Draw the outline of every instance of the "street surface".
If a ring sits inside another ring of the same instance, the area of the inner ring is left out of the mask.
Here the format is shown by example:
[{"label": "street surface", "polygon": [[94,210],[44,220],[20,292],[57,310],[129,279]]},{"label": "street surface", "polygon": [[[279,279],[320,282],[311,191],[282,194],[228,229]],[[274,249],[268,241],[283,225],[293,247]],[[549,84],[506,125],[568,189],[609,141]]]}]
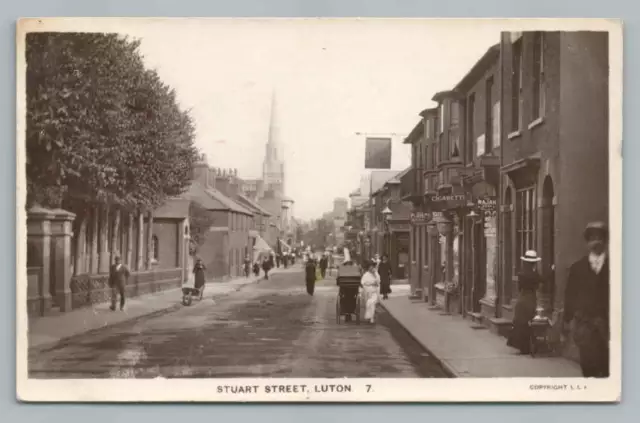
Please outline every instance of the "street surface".
[{"label": "street surface", "polygon": [[207,297],[191,306],[172,311],[162,312],[68,339],[48,349],[29,353],[29,373],[31,378],[124,378],[185,377],[189,378],[278,377],[310,378],[347,377],[447,377],[438,363],[425,352],[392,317],[379,307],[376,325],[348,323],[337,324],[335,316],[336,286],[333,277],[317,282],[315,296],[309,296],[305,291],[303,271],[292,273],[282,273],[216,300]]}]

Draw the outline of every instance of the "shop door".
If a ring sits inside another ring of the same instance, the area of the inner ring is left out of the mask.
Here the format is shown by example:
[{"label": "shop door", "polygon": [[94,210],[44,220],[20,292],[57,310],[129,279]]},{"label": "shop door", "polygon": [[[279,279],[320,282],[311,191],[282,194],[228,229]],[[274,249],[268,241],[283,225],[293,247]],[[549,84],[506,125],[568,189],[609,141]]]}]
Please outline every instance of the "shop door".
[{"label": "shop door", "polygon": [[482,222],[476,222],[473,227],[473,258],[474,262],[473,267],[473,297],[472,310],[475,312],[481,312],[480,300],[484,297],[486,289],[485,268],[484,237],[484,231]]}]

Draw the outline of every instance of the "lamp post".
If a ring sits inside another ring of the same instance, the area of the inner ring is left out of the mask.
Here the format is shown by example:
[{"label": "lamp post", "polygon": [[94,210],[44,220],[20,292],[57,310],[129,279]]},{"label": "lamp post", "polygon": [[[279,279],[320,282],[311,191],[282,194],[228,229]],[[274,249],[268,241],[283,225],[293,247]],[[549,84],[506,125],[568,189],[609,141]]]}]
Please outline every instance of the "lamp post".
[{"label": "lamp post", "polygon": [[389,255],[390,257],[390,252],[391,234],[389,228],[389,220],[390,220],[393,213],[391,209],[387,205],[383,211],[382,212],[385,224],[385,236],[387,240],[385,247],[385,254]]}]

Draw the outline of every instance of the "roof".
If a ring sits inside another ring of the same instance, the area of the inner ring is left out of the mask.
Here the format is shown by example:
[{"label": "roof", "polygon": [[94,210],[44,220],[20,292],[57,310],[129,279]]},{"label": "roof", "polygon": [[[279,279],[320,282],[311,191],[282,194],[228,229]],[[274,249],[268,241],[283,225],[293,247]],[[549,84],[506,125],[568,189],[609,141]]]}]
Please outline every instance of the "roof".
[{"label": "roof", "polygon": [[368,197],[371,192],[375,193],[377,191],[384,186],[387,181],[400,172],[401,171],[395,170],[373,170],[361,188],[362,195]]},{"label": "roof", "polygon": [[237,199],[239,203],[260,214],[264,216],[271,216],[271,213],[270,213],[258,204],[247,197],[241,194],[239,194]]},{"label": "roof", "polygon": [[424,130],[424,123],[422,119],[415,125],[415,126],[407,137],[404,139],[403,143],[406,144],[412,144],[416,141],[417,137],[421,136],[423,134]]},{"label": "roof", "polygon": [[473,66],[456,86],[453,90],[464,92],[471,88],[490,66],[497,62],[500,54],[500,44],[495,44],[488,49],[485,53]]},{"label": "roof", "polygon": [[217,190],[213,188],[205,188],[200,182],[194,181],[184,195],[184,197],[197,202],[203,207],[209,210],[220,211],[231,211],[251,216],[253,213],[233,200],[227,197]]},{"label": "roof", "polygon": [[237,202],[226,196],[219,191],[214,188],[207,188],[206,190],[208,194],[216,199],[220,202],[225,205],[226,209],[228,210],[247,215],[251,216],[255,213],[253,213],[245,207],[241,205]]},{"label": "roof", "polygon": [[412,168],[411,166],[407,167],[407,168],[400,172],[395,175],[384,184],[397,184],[401,183],[401,178],[409,172]]},{"label": "roof", "polygon": [[170,198],[161,206],[153,211],[154,218],[179,219],[183,219],[189,217],[189,208],[190,200],[186,198]]}]

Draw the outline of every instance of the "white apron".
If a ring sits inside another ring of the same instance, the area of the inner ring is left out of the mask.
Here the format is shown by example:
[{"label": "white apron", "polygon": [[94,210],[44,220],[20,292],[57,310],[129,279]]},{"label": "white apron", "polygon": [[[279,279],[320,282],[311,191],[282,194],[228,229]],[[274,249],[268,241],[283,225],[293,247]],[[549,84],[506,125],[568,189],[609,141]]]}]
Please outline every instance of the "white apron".
[{"label": "white apron", "polygon": [[365,312],[364,319],[374,321],[375,313],[375,309],[379,299],[378,296],[378,291],[380,283],[380,279],[377,272],[373,274],[367,271],[362,277],[361,282],[363,288],[365,308]]}]

